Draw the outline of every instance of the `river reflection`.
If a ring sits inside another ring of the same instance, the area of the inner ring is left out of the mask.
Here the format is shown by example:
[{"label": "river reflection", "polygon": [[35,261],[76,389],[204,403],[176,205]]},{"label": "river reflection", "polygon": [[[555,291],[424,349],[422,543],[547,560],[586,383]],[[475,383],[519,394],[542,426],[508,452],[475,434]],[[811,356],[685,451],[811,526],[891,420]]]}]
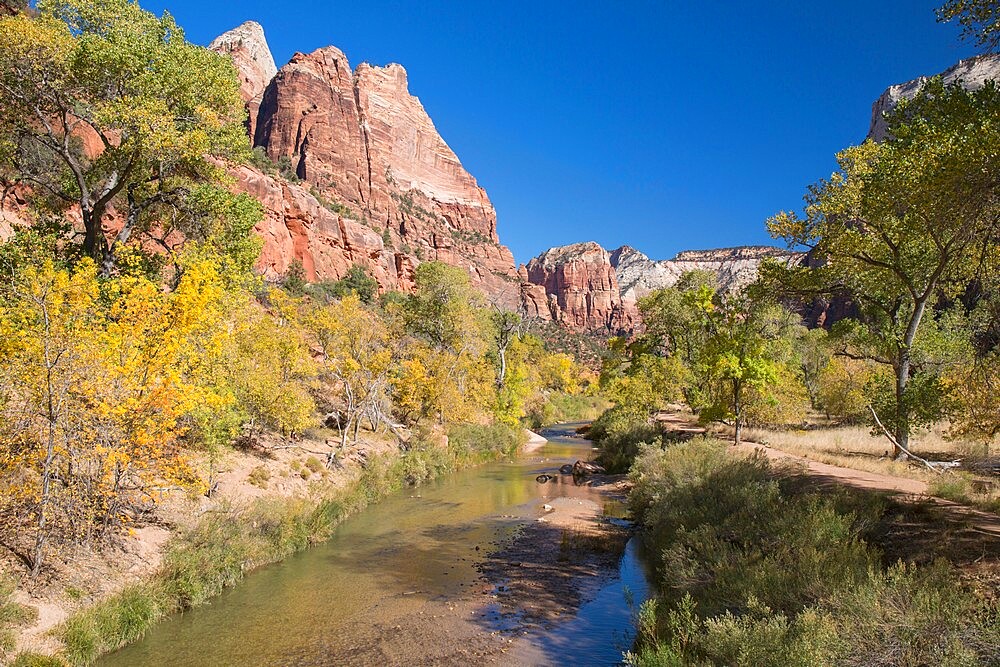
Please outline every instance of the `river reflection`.
[{"label": "river reflection", "polygon": [[328,542],[261,570],[208,605],[172,617],[157,625],[143,640],[100,661],[101,666],[335,665],[442,664],[615,664],[634,639],[626,588],[637,604],[647,596],[646,575],[635,540],[630,542],[619,568],[619,577],[610,581],[572,616],[554,626],[513,633],[510,628],[491,626],[490,602],[475,563],[520,525],[539,516],[540,504],[559,496],[585,497],[604,502],[591,488],[572,485],[567,478],[541,485],[534,480],[539,473],[556,473],[562,464],[590,456],[590,442],[570,437],[571,427],[547,433],[550,443],[511,462],[493,464],[457,473],[419,488],[397,493],[342,523]]}]

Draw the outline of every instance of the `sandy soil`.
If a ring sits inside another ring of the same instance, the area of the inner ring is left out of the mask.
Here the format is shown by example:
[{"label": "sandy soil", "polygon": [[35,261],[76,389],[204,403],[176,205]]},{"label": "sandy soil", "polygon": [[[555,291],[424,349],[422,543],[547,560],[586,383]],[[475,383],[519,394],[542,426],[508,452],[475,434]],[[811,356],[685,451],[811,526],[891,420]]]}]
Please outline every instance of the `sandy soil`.
[{"label": "sandy soil", "polygon": [[341,453],[341,466],[328,471],[322,464],[328,452],[338,444],[333,433],[318,429],[312,437],[290,442],[273,435],[265,435],[249,450],[232,450],[219,462],[199,461],[205,479],[211,478],[214,486],[212,495],[192,497],[177,493],[164,496],[148,520],[98,550],[76,548],[60,557],[51,557],[37,581],[27,580],[24,565],[7,550],[0,550],[0,570],[17,578],[20,583],[14,597],[16,602],[38,609],[37,621],[19,630],[15,653],[22,651],[53,653],[60,647],[51,632],[74,611],[108,597],[129,585],[147,579],[158,570],[170,539],[193,526],[204,513],[228,506],[243,504],[264,496],[301,497],[327,493],[348,483],[355,475],[364,456],[389,450],[396,446],[392,441],[372,436]]}]

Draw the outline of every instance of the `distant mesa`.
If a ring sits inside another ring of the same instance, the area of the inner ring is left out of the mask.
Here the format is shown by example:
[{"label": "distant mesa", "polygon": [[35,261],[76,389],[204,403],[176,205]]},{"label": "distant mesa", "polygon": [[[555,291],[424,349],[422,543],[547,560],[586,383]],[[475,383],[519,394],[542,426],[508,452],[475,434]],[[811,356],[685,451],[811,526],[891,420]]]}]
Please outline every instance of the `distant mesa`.
[{"label": "distant mesa", "polygon": [[747,246],[708,250],[686,251],[679,253],[671,260],[652,260],[642,253],[627,245],[613,251],[610,256],[624,299],[636,300],[655,290],[673,286],[685,272],[696,270],[706,270],[715,275],[719,289],[723,292],[736,291],[755,281],[761,263],[766,259],[773,259],[789,264],[798,264],[803,260],[804,253],[768,246]]},{"label": "distant mesa", "polygon": [[[961,61],[939,74],[945,84],[960,82],[966,89],[975,90],[981,88],[987,80],[1000,81],[1000,53],[980,55]],[[902,99],[912,99],[928,81],[928,77],[920,77],[904,83],[893,85],[886,89],[873,105],[872,114],[868,137],[881,142],[886,136],[886,125],[885,114],[891,112]]]}]

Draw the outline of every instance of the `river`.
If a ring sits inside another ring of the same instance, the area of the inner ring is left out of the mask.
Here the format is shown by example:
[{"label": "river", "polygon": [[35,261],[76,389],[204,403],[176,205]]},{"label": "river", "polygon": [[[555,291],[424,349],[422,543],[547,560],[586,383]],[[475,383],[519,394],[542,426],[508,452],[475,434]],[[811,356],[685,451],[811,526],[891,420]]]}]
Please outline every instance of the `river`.
[{"label": "river", "polygon": [[548,430],[549,443],[510,462],[495,463],[456,473],[420,487],[396,493],[343,522],[329,541],[252,574],[210,604],[171,617],[155,626],[142,640],[99,661],[104,667],[266,665],[419,665],[423,664],[616,665],[633,641],[632,609],[648,595],[647,575],[636,539],[630,539],[617,567],[605,578],[580,577],[582,598],[549,623],[527,622],[516,614],[505,613],[498,601],[498,583],[482,576],[481,563],[526,526],[536,525],[546,503],[592,501],[603,503],[611,516],[621,511],[591,487],[574,485],[567,475],[542,485],[534,479],[541,473],[556,474],[562,464],[591,456],[591,443],[571,436],[572,427],[563,426]]}]

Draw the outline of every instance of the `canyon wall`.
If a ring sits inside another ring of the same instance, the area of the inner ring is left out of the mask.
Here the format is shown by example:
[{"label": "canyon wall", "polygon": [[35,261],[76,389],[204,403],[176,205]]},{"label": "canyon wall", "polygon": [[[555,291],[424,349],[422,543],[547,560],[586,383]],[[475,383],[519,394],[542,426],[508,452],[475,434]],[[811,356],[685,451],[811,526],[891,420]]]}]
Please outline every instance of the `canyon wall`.
[{"label": "canyon wall", "polygon": [[[962,60],[938,75],[946,85],[961,82],[966,89],[975,90],[981,88],[986,80],[1000,81],[1000,53],[981,55]],[[886,136],[886,127],[885,114],[893,110],[900,100],[913,98],[928,80],[928,77],[920,77],[911,81],[889,86],[873,104],[868,137],[876,141],[882,141]]]},{"label": "canyon wall", "polygon": [[510,251],[499,243],[495,211],[487,195],[441,137],[417,97],[410,94],[405,68],[395,64],[380,68],[363,63],[353,70],[341,50],[329,46],[308,54],[296,53],[287,64],[276,71],[261,26],[249,22],[213,40],[212,48],[233,58],[239,74],[250,119],[248,125],[254,146],[276,165],[273,169],[242,167],[233,171],[241,188],[259,197],[266,207],[266,218],[257,229],[266,242],[258,267],[272,280],[286,273],[293,262],[301,263],[309,280],[339,279],[354,262],[369,267],[383,290],[411,288],[413,268],[422,261],[439,260],[467,269],[473,283],[497,303],[514,309],[519,303],[521,285]]},{"label": "canyon wall", "polygon": [[613,334],[630,331],[634,328],[638,318],[634,300],[623,299],[609,253],[596,243],[586,242],[551,249],[531,260],[520,275],[528,283],[523,290],[524,307],[529,316],[554,321],[573,329],[606,331]]},{"label": "canyon wall", "polygon": [[683,273],[694,270],[709,271],[715,275],[719,289],[723,292],[736,291],[755,281],[761,262],[766,259],[773,259],[786,264],[799,264],[805,254],[767,246],[750,246],[722,249],[681,252],[671,260],[651,260],[644,254],[628,246],[622,246],[610,254],[623,297],[634,301],[657,289],[673,286]]}]

